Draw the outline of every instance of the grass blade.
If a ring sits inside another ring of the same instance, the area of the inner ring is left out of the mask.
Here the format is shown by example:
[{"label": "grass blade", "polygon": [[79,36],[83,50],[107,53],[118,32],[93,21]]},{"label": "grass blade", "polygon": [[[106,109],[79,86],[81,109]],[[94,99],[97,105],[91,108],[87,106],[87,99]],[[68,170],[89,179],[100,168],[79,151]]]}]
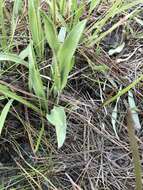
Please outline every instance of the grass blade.
[{"label": "grass blade", "polygon": [[108,105],[114,101],[119,97],[125,94],[126,93],[135,86],[142,80],[143,80],[143,75],[142,75],[134,81],[129,85],[123,89],[119,91],[116,95],[112,97],[108,100],[103,103],[103,106],[107,106]]},{"label": "grass blade", "polygon": [[101,0],[91,0],[90,5],[89,13],[90,15],[92,11],[100,4]]},{"label": "grass blade", "polygon": [[37,97],[38,97],[42,107],[47,110],[46,98],[44,90],[44,88],[41,78],[38,68],[37,64],[36,63],[36,58],[35,53],[33,47],[33,43],[31,42],[29,46],[29,57],[28,55],[29,59],[29,87],[31,91],[33,87],[33,89],[34,91]]},{"label": "grass blade", "polygon": [[8,102],[3,109],[0,116],[0,136],[2,131],[2,130],[4,126],[5,120],[9,111],[10,108],[12,104],[13,100],[12,99],[8,101]]},{"label": "grass blade", "polygon": [[27,101],[20,96],[19,96],[15,93],[11,91],[5,86],[1,84],[0,85],[0,93],[7,97],[15,100],[25,105],[33,110],[38,113],[41,114],[41,110],[31,103]]},{"label": "grass blade", "polygon": [[44,37],[42,27],[40,14],[39,5],[40,1],[38,0],[29,0],[28,3],[28,10],[29,22],[29,26],[32,34],[32,38],[34,43],[34,46],[36,50],[37,54],[40,58],[43,56],[44,50]]},{"label": "grass blade", "polygon": [[14,3],[12,17],[12,21],[11,25],[12,29],[12,33],[10,43],[12,43],[14,35],[16,28],[19,18],[20,13],[22,13],[23,4],[22,0],[15,0]]},{"label": "grass blade", "polygon": [[0,61],[9,61],[14,62],[18,64],[21,64],[28,67],[28,63],[19,57],[18,55],[9,53],[0,53]]},{"label": "grass blade", "polygon": [[65,12],[66,0],[60,0],[59,2],[60,12],[63,16]]},{"label": "grass blade", "polygon": [[118,115],[118,104],[120,97],[118,97],[114,108],[112,114],[112,120],[111,120],[114,132],[117,139],[119,139],[119,138],[116,128],[116,123]]},{"label": "grass blade", "polygon": [[136,130],[140,130],[141,128],[141,126],[138,114],[137,109],[135,102],[134,97],[131,91],[128,91],[128,102],[130,109],[130,111],[132,115],[132,119],[134,123],[134,126]]},{"label": "grass blade", "polygon": [[46,15],[42,10],[41,13],[43,17],[44,21],[44,25],[46,38],[50,47],[54,53],[55,52],[56,52],[59,46],[58,37],[56,29],[53,22],[52,21],[48,16],[49,15]]},{"label": "grass blade", "polygon": [[132,152],[134,167],[136,182],[136,190],[142,190],[142,174],[141,165],[139,153],[138,148],[137,140],[135,136],[134,126],[131,112],[132,111],[128,110],[127,121],[127,126],[129,138],[131,152]]},{"label": "grass blade", "polygon": [[73,26],[79,22],[80,18],[84,13],[86,5],[84,2],[81,2],[79,8],[78,6],[75,12],[75,14],[73,20],[73,25],[72,23]]},{"label": "grass blade", "polygon": [[61,79],[62,84],[61,89],[62,90],[65,86],[67,82],[68,75],[71,70],[71,66],[72,58],[75,52],[77,47],[82,34],[86,24],[86,20],[80,22],[75,26],[73,28],[65,40],[63,44],[60,48],[57,55],[57,59],[59,64],[60,69],[62,78]]},{"label": "grass blade", "polygon": [[7,47],[7,36],[5,28],[4,17],[4,0],[0,0],[0,29],[2,37],[1,42],[1,46],[4,51]]}]

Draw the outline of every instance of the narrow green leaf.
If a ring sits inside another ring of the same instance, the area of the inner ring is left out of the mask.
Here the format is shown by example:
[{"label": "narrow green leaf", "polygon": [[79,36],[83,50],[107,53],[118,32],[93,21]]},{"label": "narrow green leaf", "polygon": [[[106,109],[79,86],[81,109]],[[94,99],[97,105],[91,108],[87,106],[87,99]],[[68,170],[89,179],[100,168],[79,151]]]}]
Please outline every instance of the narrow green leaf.
[{"label": "narrow green leaf", "polygon": [[90,2],[90,6],[89,13],[91,14],[92,11],[100,4],[101,0],[91,0]]},{"label": "narrow green leaf", "polygon": [[40,5],[40,1],[38,0],[28,0],[28,10],[29,22],[29,26],[32,34],[32,38],[34,43],[34,46],[36,50],[38,56],[41,58],[42,55],[43,57],[44,49],[44,35],[43,33],[41,20],[39,7]]},{"label": "narrow green leaf", "polygon": [[134,123],[132,119],[132,115],[129,109],[128,110],[127,121],[128,137],[129,135],[130,148],[132,153],[134,166],[134,170],[136,182],[136,186],[135,189],[138,190],[142,190],[142,173],[141,164],[140,157],[139,153],[137,140],[135,134],[134,127]]},{"label": "narrow green leaf", "polygon": [[44,131],[44,121],[42,121],[42,126],[38,135],[36,136],[38,136],[36,141],[35,152],[36,153],[38,151],[41,144],[42,137],[44,133],[45,129]]},{"label": "narrow green leaf", "polygon": [[46,38],[51,49],[52,49],[53,53],[56,52],[59,46],[58,38],[56,29],[53,22],[52,21],[49,17],[50,16],[46,15],[42,10],[41,13],[44,19],[44,25]]},{"label": "narrow green leaf", "polygon": [[15,100],[25,105],[33,110],[38,113],[41,113],[41,110],[35,106],[31,103],[27,101],[20,96],[19,96],[15,93],[11,91],[5,86],[1,84],[0,85],[0,93],[7,97]]},{"label": "narrow green leaf", "polygon": [[32,40],[29,46],[29,57],[28,55],[29,59],[29,87],[31,91],[32,87],[35,93],[39,99],[39,100],[41,103],[42,107],[43,107],[47,110],[46,98],[45,95],[44,88],[41,78],[38,67],[36,61],[36,57],[34,52],[33,45]]},{"label": "narrow green leaf", "polygon": [[65,86],[67,82],[68,75],[71,70],[71,64],[72,58],[78,46],[78,44],[84,29],[85,28],[86,20],[80,22],[75,26],[73,28],[65,40],[63,44],[63,45],[60,46],[57,56],[57,58],[60,68],[62,79],[61,78],[62,84],[61,88],[62,90]]},{"label": "narrow green leaf", "polygon": [[12,31],[11,42],[12,42],[16,28],[19,18],[20,13],[22,13],[23,3],[23,1],[21,0],[15,0],[14,3],[12,17],[12,25],[11,23]]},{"label": "narrow green leaf", "polygon": [[84,4],[86,3],[82,1],[80,4],[79,8],[78,6],[75,12],[75,13],[73,21],[73,26],[77,24],[79,22],[80,18],[84,13],[86,4]]},{"label": "narrow green leaf", "polygon": [[18,55],[9,53],[0,53],[0,61],[10,61],[15,62],[15,63],[24,65],[28,67],[28,63],[19,57]]},{"label": "narrow green leaf", "polygon": [[66,115],[63,107],[59,106],[61,107],[54,106],[54,107],[49,115],[48,113],[47,115],[47,119],[51,124],[55,126],[56,130],[57,140],[58,144],[58,148],[62,147],[63,144],[65,140],[66,136],[66,130],[67,126],[66,119]]},{"label": "narrow green leaf", "polygon": [[73,54],[74,56],[75,51],[78,46],[78,44],[84,29],[85,28],[86,20],[80,22],[75,26],[74,26],[72,30],[69,34],[65,40],[64,44],[61,46],[58,52],[58,59],[60,62],[61,66],[65,67],[63,66],[67,65],[65,64],[71,61]]},{"label": "narrow green leaf", "polygon": [[66,0],[60,0],[59,2],[59,6],[61,14],[64,15],[65,11],[66,4]]},{"label": "narrow green leaf", "polygon": [[0,31],[2,36],[1,43],[0,41],[3,50],[7,48],[7,36],[5,26],[4,11],[4,7],[5,3],[4,0],[0,0]]},{"label": "narrow green leaf", "polygon": [[[116,127],[116,123],[118,115],[118,102],[120,98],[121,97],[118,97],[114,108],[112,114],[112,120],[111,120],[114,132],[117,139],[119,139],[119,138]],[[120,89],[121,91],[121,86]]]},{"label": "narrow green leaf", "polygon": [[136,17],[134,18],[136,22],[142,26],[143,26],[143,20]]},{"label": "narrow green leaf", "polygon": [[108,105],[114,101],[119,97],[125,94],[126,93],[135,86],[142,80],[143,80],[143,75],[142,75],[134,81],[126,87],[118,92],[115,96],[112,97],[108,100],[104,102],[103,106],[107,106]]},{"label": "narrow green leaf", "polygon": [[78,0],[72,0],[72,12],[76,11],[74,12],[76,12],[78,8],[78,2],[79,4]]},{"label": "narrow green leaf", "polygon": [[132,118],[133,122],[134,122],[134,126],[136,130],[140,130],[141,128],[141,126],[138,114],[137,109],[135,102],[134,97],[131,91],[128,91],[128,101],[129,105]]},{"label": "narrow green leaf", "polygon": [[0,116],[0,136],[2,131],[2,130],[4,126],[5,120],[9,111],[10,108],[12,104],[13,100],[12,99],[8,101],[8,102],[3,109]]}]

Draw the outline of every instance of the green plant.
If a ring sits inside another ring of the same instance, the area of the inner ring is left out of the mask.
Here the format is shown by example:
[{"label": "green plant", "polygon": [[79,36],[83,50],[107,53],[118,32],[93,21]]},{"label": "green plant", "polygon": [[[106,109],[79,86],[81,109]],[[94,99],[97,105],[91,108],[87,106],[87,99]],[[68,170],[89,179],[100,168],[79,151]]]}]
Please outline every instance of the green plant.
[{"label": "green plant", "polygon": [[53,22],[52,21],[46,14],[42,12],[43,18],[44,18],[45,34],[48,42],[52,50],[53,54],[52,72],[52,76],[54,81],[54,90],[59,93],[63,90],[67,83],[68,76],[73,66],[74,62],[73,56],[78,46],[78,44],[84,29],[85,28],[86,20],[79,22],[75,25],[61,44],[58,40],[58,37],[56,29]]},{"label": "green plant", "polygon": [[0,134],[1,136],[2,129],[3,129],[6,117],[12,104],[13,100],[12,99],[8,101],[8,102],[3,109],[0,116]]},{"label": "green plant", "polygon": [[33,43],[34,41],[34,46],[36,50],[37,54],[40,57],[38,58],[42,58],[44,53],[44,37],[43,33],[41,20],[40,13],[40,1],[38,0],[28,0],[28,9],[29,23],[29,27],[31,31],[32,37]]},{"label": "green plant", "polygon": [[[0,13],[1,21],[0,21],[2,37],[1,46],[2,51],[0,54],[0,60],[11,65],[15,62],[16,68],[20,65],[25,68],[28,73],[28,83],[29,91],[34,94],[35,98],[33,104],[1,84],[0,87],[0,92],[7,97],[18,101],[42,115],[42,119],[43,121],[43,116],[48,119],[50,123],[55,124],[57,132],[58,145],[60,148],[65,139],[66,119],[66,115],[63,107],[59,105],[59,96],[67,85],[69,75],[75,63],[76,50],[81,46],[86,47],[99,45],[103,38],[130,19],[140,11],[138,7],[134,9],[131,13],[126,14],[125,18],[114,23],[107,31],[103,31],[103,27],[118,14],[123,13],[130,8],[142,3],[142,0],[135,0],[134,2],[130,0],[128,2],[120,0],[113,3],[109,2],[109,7],[97,20],[92,21],[93,13],[97,10],[99,6],[105,3],[105,1],[99,0],[80,1],[76,0],[72,0],[68,1],[64,0],[46,0],[45,2],[48,6],[47,13],[41,10],[40,0],[28,0],[28,24],[30,33],[28,37],[27,47],[18,54],[11,53],[6,50],[7,40],[7,32],[5,26],[5,19],[6,11],[4,8],[4,1],[0,0]],[[48,107],[48,95],[46,95],[47,85],[42,78],[40,64],[45,58],[44,58],[46,43],[47,41],[52,52],[51,71],[47,77],[51,78],[52,87],[50,91],[54,92],[54,107],[49,115]],[[22,16],[23,1],[17,0],[14,3],[12,12],[10,32],[11,36],[10,40],[10,44],[17,48],[17,44],[14,41],[14,37],[18,22]],[[106,106],[127,92],[142,80],[142,76],[133,82],[127,87],[120,91],[114,96],[105,102],[102,106]],[[62,124],[58,126],[57,123],[57,114],[64,118],[61,122]],[[102,71],[102,65],[97,67]],[[93,68],[97,68],[93,63]],[[57,129],[60,126],[61,130]],[[55,102],[55,97],[57,98]],[[42,132],[40,134],[41,137]]]},{"label": "green plant", "polygon": [[7,41],[7,37],[6,32],[4,18],[4,0],[0,0],[0,29],[2,37],[1,42],[1,46],[3,50],[6,50]]}]

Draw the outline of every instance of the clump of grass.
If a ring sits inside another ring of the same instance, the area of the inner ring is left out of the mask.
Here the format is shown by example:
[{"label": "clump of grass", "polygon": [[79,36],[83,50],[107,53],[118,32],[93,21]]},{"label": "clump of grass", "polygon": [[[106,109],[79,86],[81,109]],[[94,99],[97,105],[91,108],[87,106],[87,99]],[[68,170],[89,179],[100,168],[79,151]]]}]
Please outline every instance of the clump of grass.
[{"label": "clump of grass", "polygon": [[53,52],[52,74],[54,82],[54,88],[56,92],[61,93],[61,92],[67,84],[68,76],[73,66],[74,62],[74,61],[73,57],[78,46],[78,44],[84,29],[85,28],[86,20],[84,21],[78,22],[78,24],[74,26],[62,43],[59,42],[57,32],[53,22],[52,22],[48,16],[43,13],[45,28],[45,32],[47,40]]},{"label": "clump of grass", "polygon": [[[78,19],[82,18],[83,10],[82,8],[86,8],[86,6],[89,6],[88,10],[87,15],[92,15],[92,11],[100,5],[100,1],[90,1],[84,5],[82,1],[78,3],[77,1],[68,2],[64,1],[47,1],[49,8],[49,15],[42,11],[40,11],[40,1],[36,0],[28,0],[28,18],[31,35],[32,40],[26,49],[18,56],[10,54],[1,54],[0,59],[4,61],[5,60],[10,60],[15,62],[19,64],[24,64],[28,67],[29,77],[28,82],[30,91],[34,91],[35,95],[38,97],[40,105],[47,113],[48,105],[48,101],[46,98],[44,87],[40,74],[38,66],[36,62],[36,55],[39,58],[43,58],[44,54],[44,50],[45,40],[46,39],[51,49],[53,54],[51,70],[51,74],[52,76],[54,93],[61,94],[62,90],[66,87],[69,74],[73,67],[75,63],[74,58],[75,53],[78,47],[81,38],[82,36],[82,42],[85,42],[85,36],[88,35],[90,36],[86,39],[86,44],[94,45],[111,32],[121,24],[120,21],[114,25],[106,32],[102,32],[102,29],[109,19],[122,12],[140,3],[142,1],[136,1],[133,3],[124,3],[121,1],[115,1],[111,6],[104,16],[95,23],[93,23],[85,29],[86,24],[88,21],[89,17],[81,21]],[[12,34],[11,41],[12,41],[16,29],[17,23],[17,16],[19,16],[19,10],[21,10],[22,1],[15,1],[13,8],[12,25]],[[105,103],[104,106],[111,102],[120,96],[125,93],[142,79],[142,76],[127,88],[123,90],[118,94],[110,100]],[[64,22],[64,30],[61,32],[64,34],[58,34],[57,26],[58,19],[60,21],[58,24],[62,25]],[[126,16],[126,20],[132,16],[135,10]],[[62,41],[59,40],[59,35],[64,35]],[[28,56],[29,62],[27,63],[23,60]],[[1,17],[4,21],[3,15],[3,11],[1,8]],[[44,27],[45,31],[43,32],[42,22],[44,22]],[[68,22],[62,18],[67,17]],[[3,23],[5,22],[1,22],[1,27],[3,28]],[[86,31],[86,35],[83,36],[84,31]],[[1,1],[1,5],[3,5],[4,1]],[[4,31],[1,32],[4,34]]]},{"label": "clump of grass", "polygon": [[[0,0],[0,19],[1,45],[0,60],[3,68],[1,76],[5,73],[11,72],[11,67],[15,68],[17,80],[24,77],[28,93],[33,96],[24,96],[10,86],[4,83],[0,85],[0,92],[4,98],[9,100],[3,109],[0,118],[3,118],[0,129],[2,130],[12,103],[17,101],[28,109],[26,115],[28,123],[26,126],[31,127],[31,122],[28,115],[29,109],[38,115],[40,123],[38,126],[42,126],[42,128],[34,140],[30,139],[30,140],[34,145],[36,140],[36,144],[34,154],[38,153],[43,147],[41,148],[42,141],[45,136],[45,126],[51,124],[55,126],[58,144],[58,148],[62,147],[66,138],[66,131],[68,123],[65,110],[68,110],[68,105],[62,102],[62,94],[67,87],[68,89],[68,80],[71,72],[76,65],[76,58],[83,49],[88,48],[94,50],[100,46],[100,42],[117,28],[125,24],[141,11],[140,8],[140,4],[143,0],[127,1],[120,0],[107,3],[106,1],[99,0],[81,1],[73,0],[69,1],[63,0],[47,0],[43,2],[46,8],[42,11],[41,0],[28,0],[28,4],[24,5],[27,1],[15,0],[12,9],[10,23],[7,17],[5,10],[5,2]],[[104,101],[101,106],[105,108],[110,104],[124,95],[142,81],[143,77],[142,75],[126,86],[115,95]],[[27,35],[29,39],[25,39],[22,32],[21,36],[26,43],[20,42],[17,39],[18,34],[20,33],[17,29],[18,24],[23,21],[23,6],[27,7],[26,18],[24,20],[28,27]],[[41,175],[44,180],[49,183],[48,179],[36,169],[32,166],[27,164],[34,173],[32,177],[18,163],[18,165],[32,183],[36,184],[38,188],[41,188],[35,180],[33,181],[33,176],[38,175]],[[110,28],[105,31],[103,29],[109,21],[113,20],[119,15],[124,17],[113,23],[114,23]],[[99,72],[102,71],[106,75],[105,69],[100,65],[96,66],[93,61],[92,67]],[[138,184],[137,189],[141,187],[140,177],[139,169],[135,171]],[[104,8],[102,14],[96,17],[96,14],[100,6]],[[90,62],[90,56],[85,56],[88,62]],[[24,73],[21,72],[21,67],[24,68]],[[100,93],[102,97],[102,91],[100,86]],[[7,23],[12,25],[8,28]],[[79,66],[82,67],[82,61]],[[95,83],[95,79],[93,78],[93,82]],[[130,14],[128,11],[130,8]],[[49,60],[47,62],[47,56]],[[132,140],[135,141],[132,136]],[[135,157],[135,162],[137,161]]]}]

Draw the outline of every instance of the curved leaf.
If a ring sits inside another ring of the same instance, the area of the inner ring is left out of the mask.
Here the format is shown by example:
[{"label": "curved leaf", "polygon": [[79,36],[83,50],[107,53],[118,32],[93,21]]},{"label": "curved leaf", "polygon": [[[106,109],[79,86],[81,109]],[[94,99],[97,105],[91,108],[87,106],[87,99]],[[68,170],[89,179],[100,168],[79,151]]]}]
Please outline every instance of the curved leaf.
[{"label": "curved leaf", "polygon": [[73,28],[65,40],[63,44],[63,45],[60,46],[57,56],[57,58],[60,68],[62,79],[61,78],[62,84],[61,88],[62,90],[65,86],[67,82],[68,75],[72,68],[71,65],[72,59],[74,54],[76,50],[80,39],[84,29],[85,28],[86,20],[80,22],[75,26]]},{"label": "curved leaf", "polygon": [[55,126],[56,130],[57,140],[58,144],[58,148],[62,147],[63,144],[65,140],[66,136],[66,130],[67,126],[66,119],[66,115],[63,107],[59,106],[61,107],[54,106],[54,107],[51,112],[51,114],[47,114],[47,119],[51,124]]},{"label": "curved leaf", "polygon": [[0,61],[10,61],[20,64],[22,64],[28,67],[28,63],[19,57],[18,55],[9,53],[0,53]]},{"label": "curved leaf", "polygon": [[5,120],[7,116],[8,113],[13,101],[13,99],[9,100],[8,102],[3,109],[0,116],[0,136],[2,131],[2,130],[4,126]]},{"label": "curved leaf", "polygon": [[41,13],[44,19],[44,25],[46,38],[48,42],[48,43],[51,48],[54,54],[57,50],[59,45],[57,34],[57,33],[56,29],[52,21],[48,16],[49,15],[46,15],[42,10]]}]

